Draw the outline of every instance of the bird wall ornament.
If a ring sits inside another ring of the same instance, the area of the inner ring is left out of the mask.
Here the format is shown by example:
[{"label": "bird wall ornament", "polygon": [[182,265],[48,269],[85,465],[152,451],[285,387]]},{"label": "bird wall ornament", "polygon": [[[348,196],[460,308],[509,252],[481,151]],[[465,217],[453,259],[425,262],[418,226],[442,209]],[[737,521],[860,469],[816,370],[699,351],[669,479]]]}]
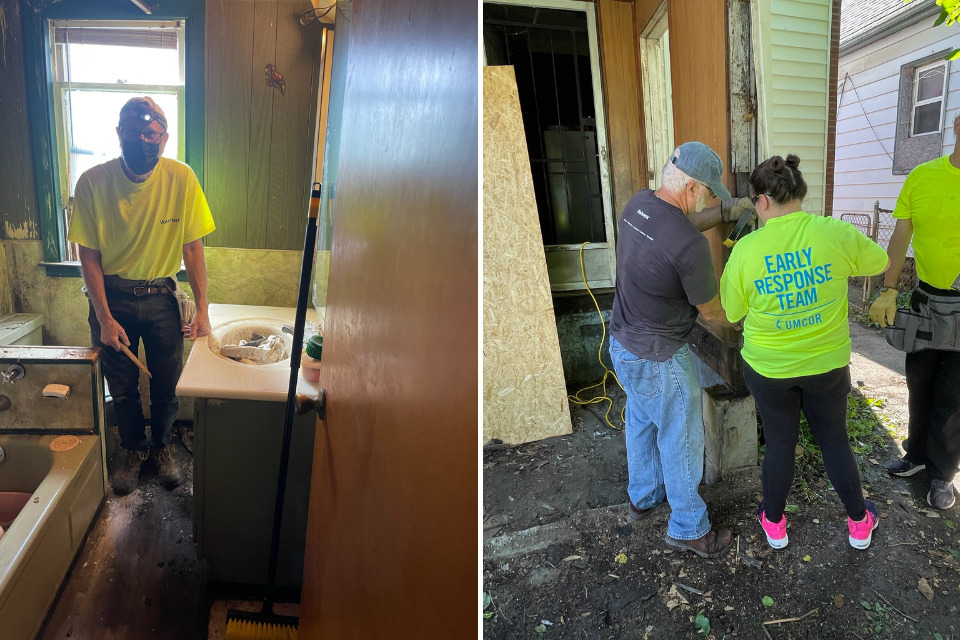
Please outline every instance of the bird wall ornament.
[{"label": "bird wall ornament", "polygon": [[265,68],[265,84],[270,87],[275,88],[279,88],[281,92],[281,95],[285,95],[285,82],[282,75],[272,63],[268,63]]}]

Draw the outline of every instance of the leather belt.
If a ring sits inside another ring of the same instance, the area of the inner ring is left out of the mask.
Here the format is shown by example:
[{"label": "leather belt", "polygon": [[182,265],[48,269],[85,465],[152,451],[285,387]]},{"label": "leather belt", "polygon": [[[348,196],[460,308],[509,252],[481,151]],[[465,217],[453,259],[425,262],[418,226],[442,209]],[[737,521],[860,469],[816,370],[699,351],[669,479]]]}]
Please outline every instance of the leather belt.
[{"label": "leather belt", "polygon": [[171,287],[172,278],[161,278],[150,280],[132,280],[123,278],[116,275],[104,275],[104,282],[105,288],[112,291],[130,294],[138,297],[148,295],[169,294],[173,294],[175,289]]}]

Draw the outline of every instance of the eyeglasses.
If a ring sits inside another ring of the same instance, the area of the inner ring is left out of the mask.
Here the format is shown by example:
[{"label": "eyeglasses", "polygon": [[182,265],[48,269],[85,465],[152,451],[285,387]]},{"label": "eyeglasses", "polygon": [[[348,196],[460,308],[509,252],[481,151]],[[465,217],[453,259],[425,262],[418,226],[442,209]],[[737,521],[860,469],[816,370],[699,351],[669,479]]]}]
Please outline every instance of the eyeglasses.
[{"label": "eyeglasses", "polygon": [[716,195],[710,186],[702,182],[697,181],[698,184],[707,189],[709,193],[711,198],[716,198]]},{"label": "eyeglasses", "polygon": [[757,202],[761,195],[767,195],[765,194],[758,194],[751,197],[750,198],[751,203],[755,206]]},{"label": "eyeglasses", "polygon": [[164,136],[166,132],[159,132],[149,129],[138,131],[134,129],[121,130],[122,139],[126,141],[133,141],[141,139],[149,143],[157,143]]}]

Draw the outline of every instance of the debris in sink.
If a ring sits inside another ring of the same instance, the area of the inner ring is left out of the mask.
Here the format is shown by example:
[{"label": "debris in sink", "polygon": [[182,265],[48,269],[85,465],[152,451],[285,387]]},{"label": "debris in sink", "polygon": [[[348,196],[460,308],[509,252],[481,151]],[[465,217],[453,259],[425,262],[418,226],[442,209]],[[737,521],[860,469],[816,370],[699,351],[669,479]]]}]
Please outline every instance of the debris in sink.
[{"label": "debris in sink", "polygon": [[246,363],[261,364],[269,364],[279,362],[287,358],[288,354],[283,338],[277,335],[272,335],[265,337],[259,334],[254,334],[250,340],[240,340],[238,344],[221,345],[219,351],[222,356]]},{"label": "debris in sink", "polygon": [[266,338],[262,335],[258,333],[254,332],[250,340],[249,341],[243,340],[240,341],[240,346],[244,346],[257,347],[261,345]]}]

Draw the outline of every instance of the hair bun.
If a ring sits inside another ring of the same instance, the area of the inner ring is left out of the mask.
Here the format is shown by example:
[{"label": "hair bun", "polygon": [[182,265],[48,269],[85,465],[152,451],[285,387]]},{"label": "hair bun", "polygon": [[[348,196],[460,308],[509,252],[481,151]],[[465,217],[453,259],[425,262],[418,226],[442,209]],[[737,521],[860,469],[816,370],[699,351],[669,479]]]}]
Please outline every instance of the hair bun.
[{"label": "hair bun", "polygon": [[778,155],[772,156],[769,161],[769,166],[771,170],[775,173],[779,173],[783,169],[784,165],[784,161],[782,157]]},{"label": "hair bun", "polygon": [[799,167],[800,160],[798,156],[794,154],[790,154],[787,156],[786,163],[787,165],[795,169]]}]

